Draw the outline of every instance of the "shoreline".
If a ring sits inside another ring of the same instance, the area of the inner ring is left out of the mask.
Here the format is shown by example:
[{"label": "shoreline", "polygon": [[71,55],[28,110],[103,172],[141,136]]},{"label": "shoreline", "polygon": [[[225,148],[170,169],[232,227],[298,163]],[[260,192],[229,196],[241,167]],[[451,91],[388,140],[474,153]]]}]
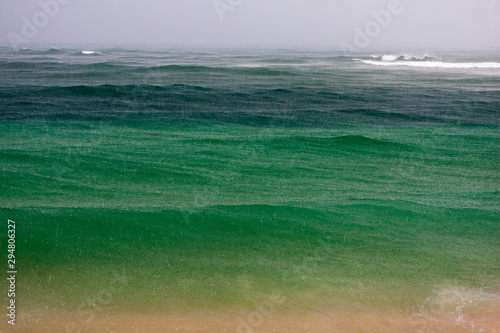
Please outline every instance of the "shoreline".
[{"label": "shoreline", "polygon": [[471,332],[500,333],[500,307],[486,309],[471,309],[467,311],[456,310],[443,312],[406,313],[402,311],[383,312],[379,311],[325,311],[321,313],[315,312],[285,311],[269,311],[258,309],[254,311],[217,313],[210,312],[186,314],[151,314],[153,315],[127,313],[87,316],[71,314],[38,313],[36,317],[25,313],[19,315],[16,327],[12,331],[12,326],[4,322],[0,324],[0,331],[40,333],[53,332],[69,333],[86,332],[119,332],[123,333],[170,332],[202,332],[206,333],[233,332],[241,333],[260,332],[296,333],[309,332],[334,332],[338,333],[373,332],[395,333],[404,332],[448,332],[452,333]]}]

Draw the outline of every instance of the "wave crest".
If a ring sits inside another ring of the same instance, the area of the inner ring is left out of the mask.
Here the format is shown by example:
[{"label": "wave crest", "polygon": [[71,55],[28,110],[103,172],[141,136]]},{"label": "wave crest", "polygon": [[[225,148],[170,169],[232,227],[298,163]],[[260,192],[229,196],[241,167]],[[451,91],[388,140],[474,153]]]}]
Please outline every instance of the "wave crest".
[{"label": "wave crest", "polygon": [[84,50],[79,52],[75,55],[98,55],[102,54],[101,52],[88,50]]},{"label": "wave crest", "polygon": [[405,66],[410,67],[433,68],[456,69],[500,69],[500,63],[492,62],[483,62],[479,63],[473,62],[468,62],[456,63],[436,61],[395,61],[373,60],[361,60],[362,63],[370,65],[381,66]]},{"label": "wave crest", "polygon": [[17,51],[18,52],[22,54],[33,55],[55,55],[64,54],[67,53],[63,50],[55,48],[51,48],[46,50],[33,49],[25,48],[24,48]]},{"label": "wave crest", "polygon": [[405,54],[386,54],[382,55],[372,55],[371,58],[386,62],[397,61],[424,61],[435,60],[436,58],[435,56],[426,54],[420,56]]}]

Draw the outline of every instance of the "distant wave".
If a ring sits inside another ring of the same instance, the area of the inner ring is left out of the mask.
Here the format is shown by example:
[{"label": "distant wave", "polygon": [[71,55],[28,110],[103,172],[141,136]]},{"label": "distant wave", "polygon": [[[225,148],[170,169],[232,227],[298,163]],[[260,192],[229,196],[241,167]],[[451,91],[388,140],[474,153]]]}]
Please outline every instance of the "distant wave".
[{"label": "distant wave", "polygon": [[50,67],[59,66],[63,63],[59,61],[48,61],[34,62],[14,61],[15,62],[6,61],[8,62],[0,61],[0,67],[5,70],[40,70],[44,68]]},{"label": "distant wave", "polygon": [[102,54],[101,52],[88,50],[84,50],[82,51],[77,53],[77,55],[98,55]]},{"label": "distant wave", "polygon": [[272,64],[302,64],[307,63],[307,61],[303,59],[297,59],[277,58],[271,58],[269,59],[265,59],[257,60],[261,63]]},{"label": "distant wave", "polygon": [[33,55],[52,55],[65,54],[66,52],[62,50],[56,48],[52,48],[47,50],[35,50],[27,48],[25,48],[17,51],[20,53],[21,53]]},{"label": "distant wave", "polygon": [[500,63],[493,62],[469,63],[455,63],[436,61],[393,61],[383,60],[379,61],[371,60],[361,60],[361,62],[369,65],[382,66],[405,66],[410,67],[433,68],[458,69],[500,69]]},{"label": "distant wave", "polygon": [[149,72],[179,72],[202,73],[226,73],[230,74],[237,73],[260,76],[274,76],[295,75],[287,70],[276,69],[272,69],[264,67],[259,66],[259,67],[248,66],[248,67],[243,66],[235,67],[216,67],[193,65],[167,65],[147,67],[140,67],[133,70],[138,73]]},{"label": "distant wave", "polygon": [[152,96],[146,94],[182,94],[206,92],[211,92],[212,89],[200,86],[190,85],[174,84],[169,86],[137,85],[106,85],[92,86],[86,85],[57,87],[43,87],[41,90],[45,96],[59,96],[63,95],[105,97],[123,97],[130,96],[139,92],[148,96]]},{"label": "distant wave", "polygon": [[434,56],[425,54],[421,56],[419,56],[404,54],[396,55],[398,54],[387,54],[383,55],[372,55],[371,57],[378,60],[385,61],[398,61],[396,60],[404,61],[402,60],[411,61],[427,61],[431,60],[436,59]]},{"label": "distant wave", "polygon": [[238,64],[231,68],[265,68],[265,65],[259,64],[249,63],[247,64]]}]

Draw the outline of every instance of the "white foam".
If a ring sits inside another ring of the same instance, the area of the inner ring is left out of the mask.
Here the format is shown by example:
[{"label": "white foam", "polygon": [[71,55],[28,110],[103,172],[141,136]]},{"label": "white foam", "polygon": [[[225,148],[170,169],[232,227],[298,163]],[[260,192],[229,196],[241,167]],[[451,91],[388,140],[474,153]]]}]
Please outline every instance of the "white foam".
[{"label": "white foam", "polygon": [[401,57],[397,55],[383,55],[381,58],[382,61],[394,61]]},{"label": "white foam", "polygon": [[430,58],[436,58],[433,55],[425,54],[421,56],[412,55],[404,54],[402,56],[404,60],[424,60]]},{"label": "white foam", "polygon": [[101,54],[100,52],[96,51],[87,51],[85,50],[80,52],[84,55],[88,55]]},{"label": "white foam", "polygon": [[468,317],[469,311],[473,309],[481,309],[487,311],[497,309],[500,303],[500,295],[497,293],[487,292],[483,290],[447,285],[436,290],[434,296],[427,299],[426,305],[422,306],[422,309],[427,308],[433,312],[426,312],[427,320],[438,320],[438,318],[432,318],[432,315],[438,315],[444,313],[451,313],[454,318],[455,324],[467,329],[472,332],[484,332],[477,326],[477,322]]},{"label": "white foam", "polygon": [[370,55],[370,57],[376,59],[384,61],[408,60],[424,60],[427,58],[434,58],[434,56],[427,54],[425,54],[421,56],[406,54],[385,54],[381,55]]},{"label": "white foam", "polygon": [[493,62],[473,63],[450,63],[435,61],[395,61],[391,62],[385,61],[361,60],[364,64],[379,66],[403,66],[412,67],[435,68],[458,69],[500,69],[500,63]]},{"label": "white foam", "polygon": [[473,289],[461,287],[452,287],[448,286],[438,291],[435,300],[435,304],[441,309],[445,309],[448,307],[462,307],[467,305],[476,306],[483,305],[487,303],[498,302],[500,301],[500,295],[493,293],[484,291],[480,289]]}]

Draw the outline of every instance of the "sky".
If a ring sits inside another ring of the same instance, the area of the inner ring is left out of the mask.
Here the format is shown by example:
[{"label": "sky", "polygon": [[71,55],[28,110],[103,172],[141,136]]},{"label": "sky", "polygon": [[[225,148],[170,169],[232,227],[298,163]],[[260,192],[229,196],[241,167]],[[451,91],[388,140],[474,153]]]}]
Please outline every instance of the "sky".
[{"label": "sky", "polygon": [[333,49],[463,49],[500,48],[500,0],[166,0],[0,0],[0,44],[20,48],[39,44],[48,45],[105,45],[109,46],[132,45],[256,46],[273,47],[317,47]]}]

